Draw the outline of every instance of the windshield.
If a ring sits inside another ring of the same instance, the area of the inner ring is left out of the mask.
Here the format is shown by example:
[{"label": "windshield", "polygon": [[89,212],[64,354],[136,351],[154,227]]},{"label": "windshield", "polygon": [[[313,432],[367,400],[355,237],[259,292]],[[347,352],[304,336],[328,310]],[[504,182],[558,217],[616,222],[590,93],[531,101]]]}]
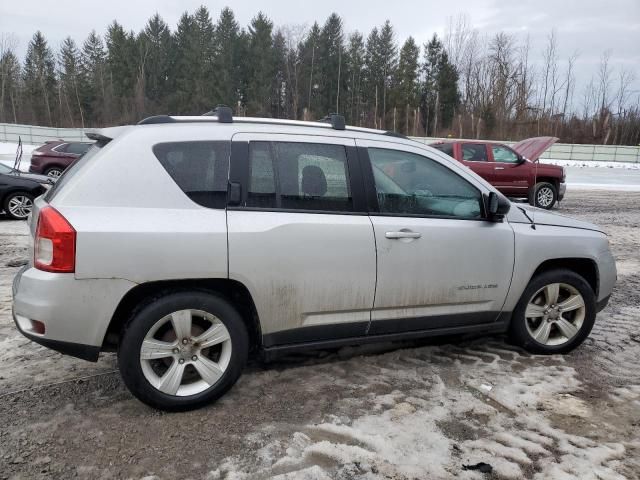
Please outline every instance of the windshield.
[{"label": "windshield", "polygon": [[0,163],[0,174],[9,174],[14,173],[14,169],[9,167],[5,165]]}]

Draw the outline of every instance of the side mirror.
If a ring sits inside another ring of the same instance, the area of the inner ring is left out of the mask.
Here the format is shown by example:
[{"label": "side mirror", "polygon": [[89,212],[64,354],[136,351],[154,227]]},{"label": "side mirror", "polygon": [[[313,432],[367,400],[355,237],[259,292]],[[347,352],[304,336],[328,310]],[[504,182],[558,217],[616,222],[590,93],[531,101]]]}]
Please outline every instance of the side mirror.
[{"label": "side mirror", "polygon": [[488,218],[493,221],[501,221],[504,217],[510,210],[511,204],[504,196],[499,194],[495,192],[490,192],[487,201],[487,208]]},{"label": "side mirror", "polygon": [[527,162],[526,158],[520,155],[518,157],[518,165],[521,165]]}]

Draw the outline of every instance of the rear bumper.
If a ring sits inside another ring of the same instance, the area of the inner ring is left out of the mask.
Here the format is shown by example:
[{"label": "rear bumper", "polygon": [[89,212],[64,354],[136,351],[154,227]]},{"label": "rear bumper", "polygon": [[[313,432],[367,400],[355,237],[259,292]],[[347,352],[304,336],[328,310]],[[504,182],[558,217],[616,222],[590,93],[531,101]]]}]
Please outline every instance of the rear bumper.
[{"label": "rear bumper", "polygon": [[[124,295],[135,283],[120,279],[98,279],[76,280],[73,274],[62,274],[45,272],[26,266],[15,276],[13,283],[13,318],[19,331],[29,339],[60,352],[88,360],[97,360],[108,325],[117,306]],[[39,333],[33,320],[43,323],[45,328],[44,333]]]}]

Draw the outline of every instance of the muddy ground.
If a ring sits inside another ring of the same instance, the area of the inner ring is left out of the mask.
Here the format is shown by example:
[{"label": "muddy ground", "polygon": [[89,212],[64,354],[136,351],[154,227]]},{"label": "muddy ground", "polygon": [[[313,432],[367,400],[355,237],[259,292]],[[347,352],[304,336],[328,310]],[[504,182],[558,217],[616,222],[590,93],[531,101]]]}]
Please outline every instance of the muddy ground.
[{"label": "muddy ground", "polygon": [[115,370],[115,356],[106,354],[95,364],[64,357],[19,336],[11,321],[11,279],[27,256],[28,238],[24,224],[0,218],[0,478],[173,479],[384,479],[491,478],[640,479],[640,192],[570,192],[558,211],[606,226],[618,264],[619,280],[608,308],[600,314],[589,340],[569,356],[534,357],[509,345],[503,338],[448,339],[428,342],[347,348],[285,358],[268,365],[253,361],[237,385],[219,403],[191,413],[163,414],[141,404],[126,391]]}]

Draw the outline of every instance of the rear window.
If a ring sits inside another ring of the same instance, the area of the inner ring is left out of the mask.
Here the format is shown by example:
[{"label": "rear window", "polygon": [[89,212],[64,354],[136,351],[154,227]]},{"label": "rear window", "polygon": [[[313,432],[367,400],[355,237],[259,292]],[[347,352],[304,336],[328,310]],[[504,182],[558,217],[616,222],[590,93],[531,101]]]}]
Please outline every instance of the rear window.
[{"label": "rear window", "polygon": [[158,144],[153,147],[153,152],[167,172],[186,195],[193,201],[202,206],[210,208],[225,208],[226,202],[230,148],[229,142],[202,142],[175,142]]}]

